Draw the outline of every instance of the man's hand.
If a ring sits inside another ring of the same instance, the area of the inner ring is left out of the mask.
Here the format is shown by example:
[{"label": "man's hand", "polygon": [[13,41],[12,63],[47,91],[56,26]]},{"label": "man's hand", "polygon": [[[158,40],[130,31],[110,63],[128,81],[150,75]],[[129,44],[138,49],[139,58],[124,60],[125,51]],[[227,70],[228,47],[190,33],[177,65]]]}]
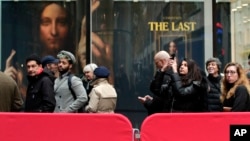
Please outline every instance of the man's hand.
[{"label": "man's hand", "polygon": [[153,97],[152,97],[148,95],[147,95],[143,97],[140,97],[139,95],[138,99],[140,102],[144,104],[145,102],[149,100],[153,100]]}]

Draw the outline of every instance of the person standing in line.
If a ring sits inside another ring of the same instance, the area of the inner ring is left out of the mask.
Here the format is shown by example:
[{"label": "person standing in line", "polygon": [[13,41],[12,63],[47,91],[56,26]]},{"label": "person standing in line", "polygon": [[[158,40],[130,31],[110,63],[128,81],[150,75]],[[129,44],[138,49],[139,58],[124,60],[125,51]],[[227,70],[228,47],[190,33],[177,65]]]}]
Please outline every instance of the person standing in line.
[{"label": "person standing in line", "polygon": [[0,112],[17,112],[21,110],[23,104],[23,100],[19,91],[18,87],[16,83],[12,78],[0,71],[0,106]]},{"label": "person standing in line", "polygon": [[108,82],[108,78],[110,74],[109,70],[105,67],[103,66],[99,66],[101,67],[97,67],[94,71],[95,78],[92,83],[93,84],[90,84],[94,86],[89,95],[90,98],[89,103],[85,108],[86,111],[92,113],[114,113],[116,105],[117,98],[117,94],[115,88]]},{"label": "person standing in line", "polygon": [[172,67],[173,71],[172,78],[173,82],[172,86],[173,92],[173,99],[172,112],[202,112],[207,111],[206,100],[206,98],[208,87],[207,81],[203,79],[202,71],[200,69],[194,60],[190,59],[184,59],[180,62],[178,66],[177,65],[176,59],[174,59]]},{"label": "person standing in line", "polygon": [[207,94],[208,110],[210,112],[221,112],[223,109],[222,104],[220,100],[221,92],[221,85],[220,87],[221,78],[222,78],[220,74],[221,64],[220,60],[217,58],[209,58],[206,62],[206,69],[208,73],[207,79],[208,81],[209,87],[208,96]]},{"label": "person standing in line", "polygon": [[26,64],[28,76],[27,75],[28,79],[29,82],[27,90],[25,105],[25,107],[24,111],[27,112],[53,112],[55,107],[55,102],[56,104],[53,86],[53,80],[47,72],[43,70],[40,57],[35,54],[31,54],[26,60]]},{"label": "person standing in line", "polygon": [[91,91],[93,87],[93,86],[90,85],[90,84],[95,77],[94,72],[94,71],[98,66],[96,64],[92,63],[88,64],[83,68],[83,70],[84,76],[82,78],[83,84],[86,90],[86,91],[88,95]]},{"label": "person standing in line", "polygon": [[56,102],[56,106],[54,112],[74,113],[81,109],[83,106],[88,100],[87,94],[82,82],[81,79],[73,75],[71,78],[71,88],[69,85],[69,78],[71,74],[72,76],[72,70],[73,66],[76,62],[75,56],[70,52],[68,51],[63,50],[58,53],[57,57],[59,58],[58,68],[60,73],[60,77],[56,78],[54,87]]},{"label": "person standing in line", "polygon": [[59,60],[54,57],[50,55],[46,55],[48,56],[44,56],[41,61],[42,61],[42,66],[44,69],[45,70],[46,70],[51,73],[51,76],[52,74],[54,78],[57,78],[59,76],[58,65]]},{"label": "person standing in line", "polygon": [[222,91],[221,100],[223,104],[223,111],[226,112],[245,112],[250,110],[250,95],[249,97],[250,91],[250,85],[244,70],[240,64],[235,62],[231,62],[227,64],[226,65],[224,69],[224,75],[225,75],[222,80],[221,91]]},{"label": "person standing in line", "polygon": [[160,112],[170,112],[172,98],[171,81],[171,76],[172,70],[170,66],[171,66],[170,55],[165,51],[160,51],[155,54],[154,59],[155,65],[157,69],[157,71],[150,85],[150,89],[153,94],[153,96],[147,95],[143,97],[138,97],[139,100],[144,106],[147,110],[149,115]]}]

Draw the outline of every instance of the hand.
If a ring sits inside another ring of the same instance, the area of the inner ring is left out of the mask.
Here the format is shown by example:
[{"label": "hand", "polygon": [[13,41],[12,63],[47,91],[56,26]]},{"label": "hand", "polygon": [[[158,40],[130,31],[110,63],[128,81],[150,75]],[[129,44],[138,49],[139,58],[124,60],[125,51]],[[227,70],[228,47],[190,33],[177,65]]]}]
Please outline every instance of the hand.
[{"label": "hand", "polygon": [[[86,64],[86,35],[87,37],[86,32],[86,16],[84,16],[82,20],[81,27],[81,34],[80,39],[77,50],[77,58],[80,62],[81,67],[82,67],[83,69]],[[100,1],[98,0],[92,0],[91,13],[93,13],[99,6],[100,5]]]},{"label": "hand", "polygon": [[[112,85],[113,83],[113,77],[114,79],[113,72],[113,63],[112,52],[110,44],[106,43],[99,35],[93,32],[91,33],[92,41],[91,45],[92,49],[93,57],[96,64],[105,66],[109,69],[111,73],[110,74],[109,81]],[[81,31],[81,35],[77,50],[77,57],[80,62],[82,68],[84,68],[86,64],[86,16],[84,16],[82,20]],[[92,0],[91,12],[93,13],[100,5],[100,1],[98,0]]]},{"label": "hand", "polygon": [[16,51],[12,49],[11,52],[11,53],[7,59],[6,62],[6,64],[4,72],[5,74],[11,77],[15,80],[17,79],[17,70],[12,66],[12,62],[13,58],[16,53]]},{"label": "hand", "polygon": [[6,62],[6,64],[4,72],[5,74],[11,77],[16,81],[20,91],[23,98],[25,98],[26,92],[26,88],[23,84],[23,73],[19,64],[17,62],[16,65],[17,68],[16,68],[12,65],[12,61],[14,56],[16,53],[16,51],[12,49],[11,52],[11,53],[7,59]]},{"label": "hand", "polygon": [[233,107],[223,107],[223,112],[231,112],[232,108]]},{"label": "hand", "polygon": [[139,95],[138,99],[140,102],[144,104],[145,102],[149,100],[153,100],[153,97],[152,97],[148,95],[147,95],[143,97],[140,97]]},{"label": "hand", "polygon": [[172,59],[172,65],[171,65],[174,73],[175,73],[179,72],[177,70],[177,60],[175,56],[173,61]]}]

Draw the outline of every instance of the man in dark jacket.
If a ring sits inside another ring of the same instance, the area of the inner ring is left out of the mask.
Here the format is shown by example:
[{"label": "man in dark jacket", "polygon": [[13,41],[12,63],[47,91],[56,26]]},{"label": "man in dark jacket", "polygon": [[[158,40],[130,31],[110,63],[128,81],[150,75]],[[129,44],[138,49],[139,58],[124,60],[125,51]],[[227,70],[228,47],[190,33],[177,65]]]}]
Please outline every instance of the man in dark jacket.
[{"label": "man in dark jacket", "polygon": [[53,80],[50,73],[44,70],[43,70],[40,58],[37,55],[33,54],[26,59],[26,64],[28,76],[27,77],[29,82],[27,90],[25,106],[25,112],[52,112],[54,111],[56,100],[55,102],[54,85]]},{"label": "man in dark jacket", "polygon": [[150,85],[150,89],[153,94],[153,97],[147,95],[143,97],[138,97],[138,98],[144,105],[147,110],[149,115],[154,113],[163,112],[170,112],[171,108],[172,99],[171,84],[171,77],[172,69],[168,66],[171,65],[170,56],[166,51],[159,51],[159,52],[155,54],[154,60],[157,71]]}]

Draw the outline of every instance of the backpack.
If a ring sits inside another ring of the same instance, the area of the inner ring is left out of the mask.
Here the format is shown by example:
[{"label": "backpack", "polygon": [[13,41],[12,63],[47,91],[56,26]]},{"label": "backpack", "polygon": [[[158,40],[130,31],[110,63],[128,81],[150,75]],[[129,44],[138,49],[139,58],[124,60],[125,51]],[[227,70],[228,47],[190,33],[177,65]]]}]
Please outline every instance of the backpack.
[{"label": "backpack", "polygon": [[[70,90],[72,95],[75,101],[77,99],[76,95],[71,86],[72,86],[71,80],[74,75],[72,74],[67,75],[69,76],[68,79],[68,84],[69,90]],[[78,113],[85,113],[85,103],[82,108],[81,106],[78,110]]]}]

